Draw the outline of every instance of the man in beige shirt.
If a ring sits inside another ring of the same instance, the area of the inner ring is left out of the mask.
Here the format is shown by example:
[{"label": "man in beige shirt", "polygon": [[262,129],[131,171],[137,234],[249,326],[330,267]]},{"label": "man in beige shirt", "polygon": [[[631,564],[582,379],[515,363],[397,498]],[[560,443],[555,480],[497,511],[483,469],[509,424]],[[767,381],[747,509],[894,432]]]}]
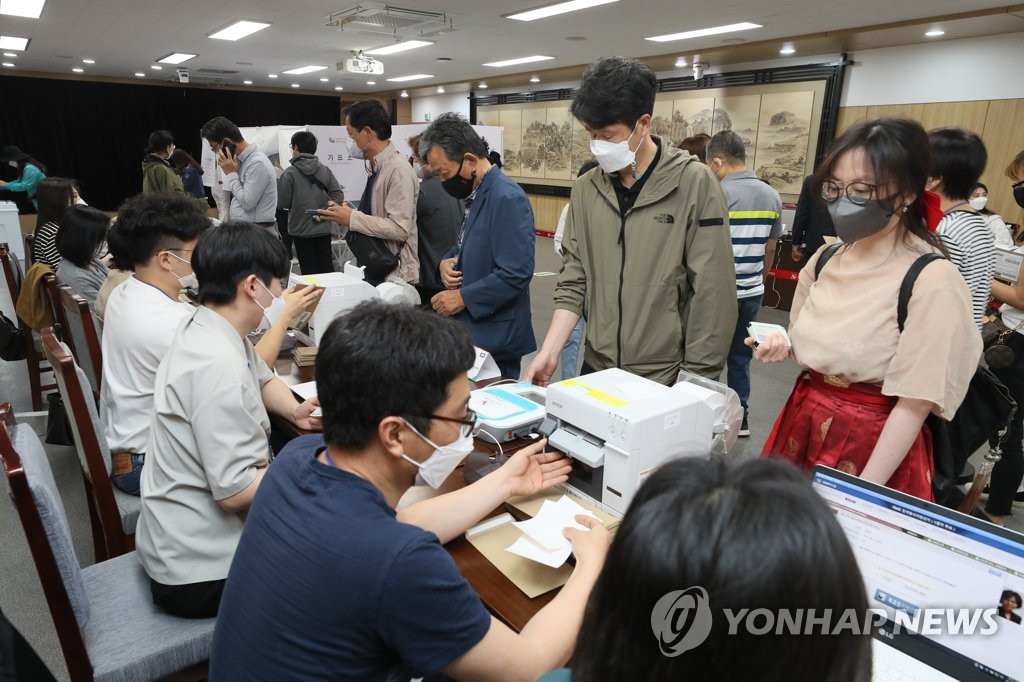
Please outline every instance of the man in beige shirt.
[{"label": "man in beige shirt", "polygon": [[[390,114],[378,100],[364,100],[352,104],[344,110],[347,131],[349,136],[348,148],[351,158],[364,160],[369,164],[367,184],[357,210],[348,202],[338,205],[332,202],[319,214],[354,232],[384,239],[393,253],[399,256],[398,267],[390,274],[414,285],[419,282],[419,267],[416,216],[418,181],[412,167],[390,142],[391,132]],[[379,283],[371,277],[366,278],[373,284]],[[352,245],[353,250],[359,258],[357,247]]]},{"label": "man in beige shirt", "polygon": [[154,390],[154,411],[141,482],[142,507],[136,537],[139,559],[150,578],[154,603],[181,617],[211,617],[217,614],[221,594],[247,512],[271,457],[269,410],[304,429],[320,429],[320,420],[309,415],[319,404],[315,397],[300,404],[288,388],[262,360],[246,337],[266,320],[271,325],[283,309],[282,282],[289,272],[289,259],[282,242],[244,222],[230,222],[207,231],[199,241],[191,261],[199,282],[200,306],[183,322],[157,372]]}]

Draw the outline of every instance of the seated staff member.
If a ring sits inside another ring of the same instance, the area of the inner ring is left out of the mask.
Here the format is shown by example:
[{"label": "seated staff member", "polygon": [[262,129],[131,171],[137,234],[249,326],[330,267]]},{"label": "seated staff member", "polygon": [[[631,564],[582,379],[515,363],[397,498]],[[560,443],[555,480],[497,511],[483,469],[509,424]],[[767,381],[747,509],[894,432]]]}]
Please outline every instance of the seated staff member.
[{"label": "seated staff member", "polygon": [[274,376],[247,338],[281,296],[281,280],[289,274],[289,257],[281,241],[245,222],[228,222],[205,232],[192,255],[192,264],[199,283],[199,307],[181,324],[158,370],[154,390],[154,413],[141,480],[142,505],[136,539],[139,558],[150,579],[154,602],[170,613],[184,617],[211,617],[217,613],[223,586],[249,505],[264,476],[270,456],[268,410],[304,429],[319,429],[320,420],[309,415],[318,404],[315,398],[299,404],[283,380]]},{"label": "seated staff member", "polygon": [[98,293],[109,272],[109,268],[100,258],[105,255],[105,246],[111,219],[99,209],[81,205],[72,205],[66,212],[61,220],[56,239],[56,247],[61,259],[55,271],[59,284],[69,286],[73,293],[80,295],[88,301],[91,311],[95,312],[95,304]]},{"label": "seated staff member", "polygon": [[179,299],[181,289],[197,285],[190,261],[200,234],[211,222],[193,202],[181,195],[166,193],[148,193],[135,196],[123,204],[107,241],[116,269],[134,272],[110,294],[104,312],[104,331],[101,340],[103,358],[101,397],[101,415],[112,460],[111,479],[118,488],[132,495],[139,495],[139,481],[153,414],[154,385],[159,364],[167,353],[178,327],[192,312],[192,307]]},{"label": "seated staff member", "polygon": [[599,523],[589,531],[565,530],[578,561],[566,587],[517,634],[490,616],[441,544],[457,537],[510,496],[533,493],[566,480],[570,467],[560,455],[542,452],[544,441],[517,452],[503,467],[472,485],[394,512],[399,499],[418,476],[436,489],[472,449],[473,413],[467,409],[470,387],[466,374],[475,356],[468,334],[455,323],[425,311],[369,301],[330,325],[318,350],[316,380],[324,411],[324,437],[297,438],[281,453],[266,476],[251,510],[231,569],[214,636],[211,666],[212,679],[389,680],[443,674],[459,680],[531,680],[565,662],[572,650],[585,602],[608,547],[608,533]]},{"label": "seated staff member", "polygon": [[[698,670],[700,679],[769,682],[803,679],[836,682],[868,682],[871,670],[871,637],[846,628],[835,635],[817,634],[824,627],[832,631],[847,613],[857,614],[857,624],[865,622],[868,606],[863,580],[847,538],[830,508],[793,466],[776,462],[750,460],[733,463],[686,458],[669,462],[653,473],[636,494],[617,532],[604,567],[588,603],[571,666],[571,682],[618,682],[622,680],[687,680]],[[692,587],[701,587],[714,620],[706,640],[676,656],[662,654],[671,650],[680,610],[667,612],[663,640],[651,636],[657,607],[665,595]],[[722,609],[755,611],[761,607],[772,611],[806,609],[832,614],[831,621],[802,636],[753,635],[742,625],[730,634]],[[557,671],[541,679],[545,682],[569,681],[568,671]]]},{"label": "seated staff member", "polygon": [[924,267],[915,282],[902,333],[896,320],[900,286],[913,263],[923,255],[943,251],[938,237],[927,229],[918,198],[923,195],[930,170],[929,140],[921,125],[906,118],[867,120],[850,127],[836,140],[815,175],[814,187],[827,205],[842,245],[816,275],[818,260],[827,250],[819,250],[801,271],[790,315],[791,350],[782,334],[771,335],[753,354],[763,362],[779,362],[791,355],[804,368],[764,447],[762,456],[786,458],[806,470],[820,463],[924,499],[932,499],[933,445],[925,420],[930,411],[945,419],[951,418],[961,404],[981,354],[981,337],[973,323],[968,286],[953,264],[943,258]]}]

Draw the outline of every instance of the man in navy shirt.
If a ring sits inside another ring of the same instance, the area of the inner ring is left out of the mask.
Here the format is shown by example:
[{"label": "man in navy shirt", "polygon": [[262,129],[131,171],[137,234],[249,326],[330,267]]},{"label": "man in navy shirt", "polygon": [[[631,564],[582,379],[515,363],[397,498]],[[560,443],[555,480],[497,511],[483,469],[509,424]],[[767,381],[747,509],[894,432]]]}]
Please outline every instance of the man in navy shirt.
[{"label": "man in navy shirt", "polygon": [[576,639],[585,604],[608,549],[608,531],[588,517],[577,517],[590,531],[565,530],[578,561],[567,586],[518,635],[490,616],[441,544],[458,536],[510,496],[530,494],[566,480],[570,465],[559,454],[543,452],[543,442],[519,451],[502,468],[468,487],[395,511],[398,501],[418,476],[436,489],[471,449],[474,416],[468,409],[470,384],[465,374],[475,359],[472,343],[461,325],[431,313],[371,301],[331,324],[319,347],[316,374],[324,425],[324,435],[299,438],[289,444],[269,469],[249,513],[221,603],[211,656],[211,679],[322,680],[395,680],[442,674],[458,679],[532,680],[567,661]]}]

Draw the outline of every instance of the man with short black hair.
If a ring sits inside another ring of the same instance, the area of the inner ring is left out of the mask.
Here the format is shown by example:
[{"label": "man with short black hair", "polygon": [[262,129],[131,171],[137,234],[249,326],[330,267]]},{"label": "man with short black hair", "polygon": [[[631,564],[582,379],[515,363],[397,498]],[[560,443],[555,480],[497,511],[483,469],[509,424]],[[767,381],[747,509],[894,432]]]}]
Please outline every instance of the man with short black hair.
[{"label": "man with short black hair", "polygon": [[771,267],[778,240],[782,232],[780,195],[772,187],[758,178],[754,171],[747,168],[744,140],[733,130],[724,130],[715,134],[709,141],[707,147],[707,165],[719,180],[728,205],[738,304],[738,315],[727,360],[728,371],[727,384],[737,393],[744,411],[743,419],[738,435],[745,438],[750,435],[748,420],[748,404],[750,393],[750,363],[753,350],[745,344],[748,324],[756,320],[764,296],[764,273]]},{"label": "man with short black hair", "polygon": [[457,538],[510,496],[533,494],[566,480],[570,465],[559,453],[543,453],[544,441],[517,451],[502,467],[469,486],[395,511],[400,498],[418,477],[436,489],[472,448],[473,413],[467,409],[471,385],[466,374],[474,359],[473,345],[461,326],[431,312],[368,301],[330,325],[318,350],[316,379],[324,414],[324,435],[296,438],[275,460],[252,507],[230,573],[214,636],[210,670],[212,679],[394,680],[443,675],[464,680],[534,680],[567,660],[573,648],[586,601],[608,550],[608,533],[593,517],[576,517],[589,530],[565,529],[576,557],[575,570],[562,590],[517,634],[488,613],[441,543]]},{"label": "man with short black hair", "polygon": [[523,378],[545,386],[551,379],[569,335],[581,316],[587,320],[583,373],[615,366],[668,385],[674,382],[681,368],[711,378],[721,373],[736,319],[735,286],[724,196],[707,167],[689,154],[650,134],[657,81],[653,72],[641,62],[620,57],[605,57],[589,66],[569,110],[591,136],[590,148],[601,167],[577,179],[573,186],[562,246],[563,265],[556,284],[552,322],[543,345]]},{"label": "man with short black hair", "polygon": [[318,217],[306,215],[306,210],[326,208],[329,202],[340,202],[344,200],[344,193],[333,172],[315,156],[318,142],[314,134],[307,131],[298,131],[292,135],[291,142],[292,156],[290,164],[278,180],[278,196],[279,208],[287,212],[287,231],[291,238],[302,274],[324,273],[333,271],[330,222],[322,220]]},{"label": "man with short black hair", "polygon": [[259,356],[247,337],[266,319],[272,326],[283,309],[282,282],[289,273],[289,259],[281,241],[243,222],[228,222],[203,233],[190,260],[199,283],[199,307],[180,325],[169,350],[159,366],[154,387],[154,412],[141,479],[142,504],[136,537],[139,560],[149,576],[154,602],[169,612],[184,617],[210,617],[216,615],[229,566],[251,501],[265,474],[270,457],[268,410],[304,429],[319,429],[320,420],[310,414],[319,403],[314,397],[300,404],[286,385]]},{"label": "man with short black hair", "polygon": [[[348,150],[352,158],[368,160],[370,173],[357,210],[348,202],[330,205],[319,214],[354,232],[385,240],[388,249],[399,257],[397,268],[388,274],[415,285],[419,279],[419,267],[417,243],[416,208],[418,181],[410,165],[390,141],[391,133],[391,116],[380,101],[374,100],[361,100],[343,109],[349,139]],[[384,278],[375,275],[366,277],[373,284],[378,284]],[[350,246],[359,259],[361,249],[350,240]]]},{"label": "man with short black hair", "polygon": [[235,221],[245,221],[256,224],[275,237],[280,238],[275,217],[277,205],[277,177],[273,165],[266,154],[245,140],[237,126],[225,117],[219,116],[206,122],[201,129],[201,137],[207,141],[211,149],[216,155],[217,163],[225,175],[224,182],[231,195],[230,218]]}]

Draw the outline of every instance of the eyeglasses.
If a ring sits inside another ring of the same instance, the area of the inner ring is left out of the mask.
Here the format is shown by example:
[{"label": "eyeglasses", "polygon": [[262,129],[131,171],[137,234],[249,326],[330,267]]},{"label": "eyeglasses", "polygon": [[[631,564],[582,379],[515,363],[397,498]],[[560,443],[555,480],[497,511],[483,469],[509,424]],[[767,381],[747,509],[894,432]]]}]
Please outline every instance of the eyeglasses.
[{"label": "eyeglasses", "polygon": [[870,200],[876,189],[876,185],[860,182],[849,183],[844,188],[834,181],[827,181],[822,185],[821,194],[822,199],[830,203],[836,201],[844,193],[851,202],[857,205],[864,205]]},{"label": "eyeglasses", "polygon": [[467,409],[466,413],[464,418],[457,418],[438,415],[427,415],[427,418],[461,424],[460,437],[465,437],[470,435],[473,431],[477,422],[477,413],[471,409]]}]

